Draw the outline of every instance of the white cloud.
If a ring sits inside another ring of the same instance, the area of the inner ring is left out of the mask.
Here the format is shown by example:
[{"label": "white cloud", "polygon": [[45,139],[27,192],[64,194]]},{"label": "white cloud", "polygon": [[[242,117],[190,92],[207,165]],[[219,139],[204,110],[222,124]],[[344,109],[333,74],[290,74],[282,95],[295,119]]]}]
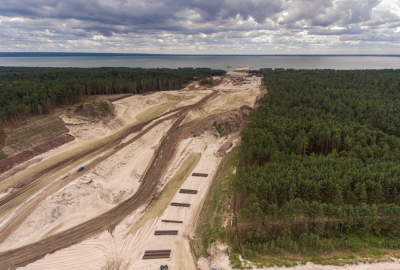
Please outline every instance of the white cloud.
[{"label": "white cloud", "polygon": [[22,22],[25,20],[22,18],[11,18],[10,21],[15,22],[13,21]]},{"label": "white cloud", "polygon": [[50,51],[65,50],[72,51],[170,53],[333,53],[351,53],[366,52],[372,47],[375,53],[381,47],[381,53],[400,53],[399,29],[400,25],[400,0],[262,0],[258,1],[234,0],[209,1],[187,0],[129,0],[117,1],[95,0],[88,2],[77,0],[43,0],[39,1],[27,0],[1,0],[0,5],[0,51]]},{"label": "white cloud", "polygon": [[94,35],[93,38],[95,40],[102,40],[107,39],[103,36],[101,35]]}]

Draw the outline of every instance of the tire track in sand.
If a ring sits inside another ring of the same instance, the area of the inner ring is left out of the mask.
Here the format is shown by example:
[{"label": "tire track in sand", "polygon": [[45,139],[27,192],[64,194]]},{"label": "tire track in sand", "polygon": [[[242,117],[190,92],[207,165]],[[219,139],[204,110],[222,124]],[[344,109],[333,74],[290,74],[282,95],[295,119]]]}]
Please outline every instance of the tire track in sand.
[{"label": "tire track in sand", "polygon": [[[133,142],[133,140],[120,144],[122,140],[131,134],[141,131],[145,126],[159,118],[167,116],[174,113],[177,113],[194,108],[199,104],[203,104],[204,100],[202,98],[198,103],[175,109],[148,121],[130,127],[107,141],[101,141],[96,148],[91,147],[81,152],[76,155],[70,156],[57,162],[33,175],[27,180],[29,183],[10,195],[0,199],[0,217],[8,213],[18,206],[27,201],[33,194],[46,187],[52,191],[48,192],[47,189],[43,194],[38,194],[25,205],[20,208],[16,214],[18,218],[14,216],[3,226],[0,232],[0,244],[22,223],[21,216],[27,216],[29,212],[33,210],[31,204],[37,205],[46,197],[53,193],[72,181],[83,174],[75,172],[60,181],[56,183],[55,187],[49,185],[57,178],[61,178],[66,172],[62,170],[66,167],[70,167],[74,165],[76,167],[83,163],[82,161],[91,159],[107,151],[111,151],[106,154],[85,165],[86,170],[82,173],[85,173],[99,164],[105,159],[112,155],[123,147]],[[134,137],[135,140],[140,138],[144,133],[139,137]],[[160,123],[168,118],[163,118],[159,123]]]},{"label": "tire track in sand", "polygon": [[[43,257],[47,254],[72,245],[82,241],[103,231],[107,228],[111,230],[128,215],[151,198],[155,191],[160,179],[167,169],[170,161],[175,153],[180,140],[176,133],[179,129],[181,123],[189,111],[201,106],[217,95],[216,91],[196,103],[175,111],[181,114],[169,130],[167,134],[162,139],[144,176],[141,184],[137,192],[131,197],[120,204],[101,215],[62,232],[56,234],[35,243],[11,250],[0,253],[0,269],[5,269],[14,268],[34,261]],[[18,218],[13,219],[18,227],[27,217],[31,212],[45,197],[40,195],[42,199],[35,203],[31,203],[29,207],[25,208],[24,214],[19,211]],[[115,151],[121,150],[125,146],[131,143],[136,137],[125,143],[115,148]],[[103,157],[100,157],[90,164],[91,168],[98,164]],[[47,196],[58,190],[57,185],[50,189]],[[157,122],[163,121],[177,116],[174,114]],[[12,226],[8,226],[9,230],[13,230]],[[146,130],[148,131],[155,123]],[[145,134],[144,130],[141,134]],[[4,234],[6,238],[8,234]]]}]

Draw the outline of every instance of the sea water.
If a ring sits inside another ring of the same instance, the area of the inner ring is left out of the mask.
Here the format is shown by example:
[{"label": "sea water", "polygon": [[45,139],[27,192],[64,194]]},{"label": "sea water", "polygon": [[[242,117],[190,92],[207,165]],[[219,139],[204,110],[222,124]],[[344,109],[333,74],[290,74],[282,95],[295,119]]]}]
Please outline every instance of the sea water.
[{"label": "sea water", "polygon": [[200,55],[196,56],[190,55],[133,55],[131,56],[65,56],[61,57],[57,56],[43,57],[0,57],[0,66],[17,66],[40,67],[79,67],[83,68],[96,67],[122,67],[163,68],[196,67],[207,67],[215,69],[229,70],[228,65],[234,68],[244,65],[251,65],[253,69],[266,68],[284,68],[307,69],[400,69],[400,57],[396,56],[244,56],[228,55],[224,56]]}]

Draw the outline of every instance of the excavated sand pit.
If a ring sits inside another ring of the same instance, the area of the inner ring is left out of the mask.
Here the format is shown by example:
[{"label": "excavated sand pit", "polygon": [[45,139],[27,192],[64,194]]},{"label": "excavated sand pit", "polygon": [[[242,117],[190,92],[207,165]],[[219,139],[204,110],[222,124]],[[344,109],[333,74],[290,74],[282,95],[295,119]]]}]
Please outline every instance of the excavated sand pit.
[{"label": "excavated sand pit", "polygon": [[[0,182],[0,189],[5,195],[0,198],[0,262],[0,269],[24,265],[27,269],[159,269],[160,264],[168,264],[173,269],[196,269],[188,238],[193,232],[203,202],[222,157],[245,124],[259,93],[257,79],[242,87],[236,86],[234,91],[217,86],[213,90],[189,90],[159,92],[144,96],[131,96],[112,102],[114,116],[108,121],[95,121],[67,114],[61,116],[76,139],[63,146],[37,156],[40,160],[34,165],[29,165],[19,173]],[[170,258],[142,260],[144,250],[171,249]],[[157,230],[178,230],[178,235],[158,236],[153,234]],[[224,136],[220,136],[213,126],[213,122],[225,124]],[[179,207],[169,206],[172,201],[189,203],[191,207]],[[194,172],[208,173],[208,177],[195,177],[190,175]],[[197,194],[179,193],[179,189],[197,190]],[[183,221],[181,223],[165,223],[162,219]],[[82,173],[75,172],[79,165],[86,165]],[[16,190],[7,194],[10,188]]]}]

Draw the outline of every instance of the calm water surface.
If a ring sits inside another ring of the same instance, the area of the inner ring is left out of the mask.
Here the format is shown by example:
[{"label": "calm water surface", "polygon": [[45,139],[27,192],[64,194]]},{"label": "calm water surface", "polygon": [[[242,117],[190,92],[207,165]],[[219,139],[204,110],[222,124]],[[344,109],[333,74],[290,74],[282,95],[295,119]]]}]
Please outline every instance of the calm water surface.
[{"label": "calm water surface", "polygon": [[254,69],[265,68],[284,68],[309,69],[400,69],[400,57],[392,56],[174,56],[170,55],[160,56],[150,56],[89,56],[67,57],[0,57],[0,66],[19,66],[42,67],[129,67],[156,68],[156,67],[165,68],[192,67],[209,67],[215,69],[222,69],[227,70],[228,63],[232,68],[244,65],[251,65]]}]

